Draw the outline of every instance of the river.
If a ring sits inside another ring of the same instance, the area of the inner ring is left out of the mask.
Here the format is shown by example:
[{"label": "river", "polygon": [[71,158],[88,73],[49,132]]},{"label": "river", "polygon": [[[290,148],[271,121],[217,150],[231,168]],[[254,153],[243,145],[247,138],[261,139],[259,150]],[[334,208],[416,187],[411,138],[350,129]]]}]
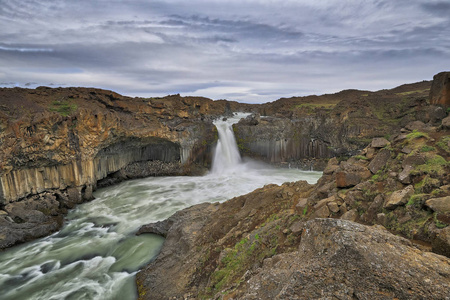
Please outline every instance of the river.
[{"label": "river", "polygon": [[231,127],[242,115],[223,121],[216,122],[220,138],[215,153],[211,172],[204,176],[158,177],[127,181],[114,186],[97,190],[94,195],[96,199],[90,202],[79,205],[66,216],[64,227],[58,232],[50,236],[0,252],[0,300],[41,299],[49,300],[72,299],[137,299],[134,277],[139,268],[151,261],[158,254],[164,239],[158,236],[147,234],[137,236],[133,235],[142,225],[164,219],[181,209],[204,202],[224,201],[233,197],[245,194],[270,183],[280,184],[287,181],[306,180],[311,183],[316,183],[322,172],[301,171],[296,169],[279,169],[249,161],[243,161],[239,155]]}]

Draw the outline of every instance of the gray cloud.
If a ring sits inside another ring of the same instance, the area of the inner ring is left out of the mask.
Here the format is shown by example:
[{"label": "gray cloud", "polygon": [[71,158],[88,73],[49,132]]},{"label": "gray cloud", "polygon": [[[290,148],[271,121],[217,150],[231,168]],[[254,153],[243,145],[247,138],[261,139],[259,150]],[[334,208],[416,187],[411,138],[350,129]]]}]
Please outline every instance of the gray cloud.
[{"label": "gray cloud", "polygon": [[131,96],[162,96],[166,94],[200,95],[217,99],[228,98],[245,102],[273,101],[280,97],[334,92],[349,88],[356,88],[373,90],[392,87],[403,83],[431,79],[434,74],[449,67],[450,37],[446,33],[450,23],[449,4],[443,1],[413,0],[384,1],[332,0],[315,1],[297,0],[229,0],[155,1],[83,0],[75,1],[27,0],[21,1],[3,0],[0,11],[0,86],[35,86],[58,82],[68,86],[92,86],[109,89]]}]

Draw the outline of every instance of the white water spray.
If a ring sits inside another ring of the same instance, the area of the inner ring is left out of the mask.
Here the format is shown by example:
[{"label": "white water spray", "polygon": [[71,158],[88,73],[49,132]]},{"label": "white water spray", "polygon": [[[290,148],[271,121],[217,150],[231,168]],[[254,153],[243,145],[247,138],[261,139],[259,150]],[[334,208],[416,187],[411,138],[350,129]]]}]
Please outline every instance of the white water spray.
[{"label": "white water spray", "polygon": [[212,165],[212,174],[220,175],[221,174],[227,174],[232,173],[238,170],[242,165],[242,161],[237,144],[235,138],[232,125],[236,123],[243,117],[249,115],[244,113],[239,113],[232,117],[225,120],[218,120],[213,123],[217,129],[219,138],[217,144],[214,155]]}]

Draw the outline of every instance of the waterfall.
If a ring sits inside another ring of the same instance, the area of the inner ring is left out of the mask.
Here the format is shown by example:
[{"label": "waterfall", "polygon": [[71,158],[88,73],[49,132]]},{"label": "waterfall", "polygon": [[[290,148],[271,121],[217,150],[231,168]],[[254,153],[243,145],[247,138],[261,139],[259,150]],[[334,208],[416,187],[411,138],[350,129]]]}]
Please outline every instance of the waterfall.
[{"label": "waterfall", "polygon": [[238,122],[242,118],[249,114],[240,113],[232,117],[225,120],[218,120],[214,122],[218,132],[218,141],[215,150],[213,158],[212,167],[212,174],[216,174],[233,173],[242,166],[242,161],[237,144],[235,138],[233,130],[232,125]]}]

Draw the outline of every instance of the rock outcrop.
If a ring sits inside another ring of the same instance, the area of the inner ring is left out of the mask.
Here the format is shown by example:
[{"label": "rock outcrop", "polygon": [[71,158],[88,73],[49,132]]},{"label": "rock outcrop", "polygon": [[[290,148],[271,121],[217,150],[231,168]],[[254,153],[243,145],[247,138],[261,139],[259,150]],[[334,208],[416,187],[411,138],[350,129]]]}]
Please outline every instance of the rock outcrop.
[{"label": "rock outcrop", "polygon": [[433,81],[430,92],[430,104],[441,105],[445,107],[450,107],[450,72],[441,72],[433,77]]}]

